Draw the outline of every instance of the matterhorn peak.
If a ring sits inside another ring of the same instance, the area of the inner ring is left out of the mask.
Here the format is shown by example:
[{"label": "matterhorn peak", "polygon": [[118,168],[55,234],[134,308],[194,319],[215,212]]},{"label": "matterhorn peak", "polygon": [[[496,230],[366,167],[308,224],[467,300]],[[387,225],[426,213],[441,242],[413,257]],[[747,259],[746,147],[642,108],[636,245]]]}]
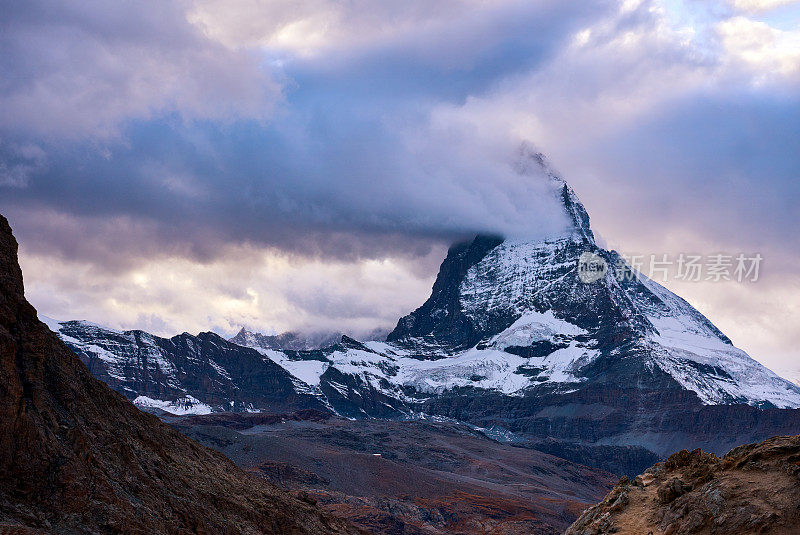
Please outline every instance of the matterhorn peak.
[{"label": "matterhorn peak", "polygon": [[[501,367],[510,361],[512,355],[526,359],[513,374],[535,374],[532,382],[520,381],[522,388],[533,389],[562,383],[579,384],[590,378],[603,381],[613,376],[618,380],[646,374],[656,383],[663,372],[682,389],[693,391],[704,404],[746,403],[758,406],[800,407],[800,389],[778,377],[731,344],[729,339],[688,303],[665,288],[630,269],[619,254],[597,247],[587,212],[571,187],[556,173],[541,152],[526,143],[520,147],[515,169],[522,175],[549,182],[561,202],[571,224],[565,233],[538,239],[526,239],[481,235],[451,248],[443,262],[429,299],[419,308],[401,319],[386,341],[422,353],[457,358],[466,354],[494,362]],[[604,269],[588,279],[579,269],[587,256]]]},{"label": "matterhorn peak", "polygon": [[586,245],[595,245],[594,236],[590,226],[589,215],[573,189],[558,173],[544,154],[536,149],[534,145],[527,141],[523,141],[518,148],[516,157],[513,164],[515,171],[519,174],[537,180],[545,179],[550,183],[551,189],[563,206],[570,225],[568,232],[576,237]]}]

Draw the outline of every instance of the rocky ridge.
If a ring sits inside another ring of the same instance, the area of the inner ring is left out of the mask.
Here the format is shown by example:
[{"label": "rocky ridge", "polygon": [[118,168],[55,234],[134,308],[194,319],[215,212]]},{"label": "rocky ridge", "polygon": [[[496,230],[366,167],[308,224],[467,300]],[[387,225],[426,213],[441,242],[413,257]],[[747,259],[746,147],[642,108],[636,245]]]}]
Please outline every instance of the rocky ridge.
[{"label": "rocky ridge", "polygon": [[81,359],[93,374],[142,408],[153,410],[159,409],[178,414],[229,411],[245,412],[258,410],[283,411],[307,408],[325,410],[325,402],[312,393],[310,387],[281,366],[251,348],[232,343],[213,333],[207,332],[196,336],[185,333],[169,338],[162,338],[140,330],[120,332],[82,321],[59,322],[47,320],[48,324]]},{"label": "rocky ridge", "polygon": [[683,450],[671,456],[664,462],[655,465],[633,480],[624,477],[601,502],[585,511],[566,531],[565,535],[638,534],[667,535],[747,535],[756,533],[782,535],[796,534],[800,529],[800,459],[800,436],[778,436],[759,443],[737,447],[721,458],[698,449],[691,451]]}]

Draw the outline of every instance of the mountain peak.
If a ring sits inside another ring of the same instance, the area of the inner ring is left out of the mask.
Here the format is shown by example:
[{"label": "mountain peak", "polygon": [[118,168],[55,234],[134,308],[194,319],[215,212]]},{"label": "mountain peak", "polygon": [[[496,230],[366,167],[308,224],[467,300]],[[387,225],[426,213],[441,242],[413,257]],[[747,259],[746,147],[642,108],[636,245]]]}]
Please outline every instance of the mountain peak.
[{"label": "mountain peak", "polygon": [[594,237],[590,225],[589,216],[585,208],[574,191],[568,184],[555,170],[545,155],[534,147],[531,143],[526,141],[520,144],[517,156],[513,166],[518,174],[536,179],[543,178],[551,183],[555,192],[564,208],[568,219],[571,224],[571,229],[585,244],[594,244]]},{"label": "mountain peak", "polygon": [[[452,246],[443,262],[428,300],[419,308],[401,319],[386,340],[425,356],[456,357],[467,351],[497,350],[530,359],[537,373],[534,382],[519,381],[524,388],[534,388],[551,381],[579,383],[588,379],[622,381],[645,373],[658,382],[656,369],[671,377],[673,386],[691,391],[705,404],[749,403],[757,406],[800,407],[800,388],[778,377],[730,343],[729,339],[695,308],[665,288],[630,269],[616,252],[597,247],[587,212],[570,186],[553,171],[542,154],[523,146],[517,171],[540,179],[543,172],[559,196],[572,227],[567,232],[542,239],[507,238],[480,235],[469,241]],[[589,253],[608,268],[596,279],[585,281],[578,269],[581,261]],[[484,357],[502,367],[503,355],[486,353]],[[524,367],[514,374],[530,373]],[[609,371],[620,366],[616,376]]]},{"label": "mountain peak", "polygon": [[459,300],[459,285],[470,269],[484,258],[488,252],[504,242],[503,238],[497,235],[477,235],[473,239],[455,244],[449,249],[446,257],[442,263],[430,297],[422,306],[412,313],[400,319],[396,327],[387,337],[387,341],[396,341],[413,338],[425,339],[434,344],[441,344],[460,346],[468,346],[480,339],[481,335],[463,314]]},{"label": "mountain peak", "polygon": [[268,335],[252,331],[242,327],[238,334],[228,340],[235,344],[247,347],[266,349],[305,350],[312,350],[332,345],[340,341],[343,333],[322,331],[311,333],[301,333],[293,331],[288,331],[275,335]]},{"label": "mountain peak", "polygon": [[586,245],[595,245],[594,236],[590,226],[590,220],[587,212],[572,188],[564,181],[561,191],[561,198],[566,211],[577,233],[583,240]]},{"label": "mountain peak", "polygon": [[[535,278],[537,265],[566,276],[575,263],[569,263],[587,249],[591,251],[597,249],[587,211],[572,188],[553,169],[544,155],[527,142],[520,145],[514,168],[519,174],[537,180],[545,179],[550,182],[554,194],[562,204],[569,226],[564,233],[541,239],[530,240],[523,237],[508,238],[495,234],[478,234],[470,240],[453,244],[442,264],[430,297],[420,308],[400,319],[396,327],[387,337],[387,341],[404,341],[418,347],[463,348],[476,344],[488,335],[495,334],[515,321],[523,310],[537,308],[521,303],[534,294],[526,295],[523,280]],[[490,302],[480,297],[471,303],[465,302],[465,290],[469,293],[470,285],[478,281],[484,291],[480,291]],[[544,262],[548,258],[557,262],[558,266]],[[503,306],[504,294],[508,306]]]}]

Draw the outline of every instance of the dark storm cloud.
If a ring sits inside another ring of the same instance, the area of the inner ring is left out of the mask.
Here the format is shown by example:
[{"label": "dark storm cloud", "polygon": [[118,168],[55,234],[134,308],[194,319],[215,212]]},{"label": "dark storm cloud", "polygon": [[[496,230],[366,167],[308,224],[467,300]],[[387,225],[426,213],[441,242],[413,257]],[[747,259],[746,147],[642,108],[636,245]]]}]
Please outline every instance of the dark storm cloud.
[{"label": "dark storm cloud", "polygon": [[506,77],[525,73],[539,66],[565,44],[580,27],[614,10],[614,2],[601,0],[577,2],[570,0],[558,2],[513,2],[491,10],[479,10],[467,16],[435,25],[426,25],[369,47],[349,47],[335,48],[325,54],[295,61],[289,65],[290,77],[297,82],[293,91],[301,101],[322,102],[344,98],[348,100],[365,99],[374,103],[403,100],[416,106],[429,101],[461,101],[471,95],[479,95]]},{"label": "dark storm cloud", "polygon": [[[40,253],[57,252],[66,258],[95,259],[108,266],[159,255],[183,255],[203,261],[225,254],[226,245],[244,243],[272,246],[304,255],[342,258],[381,257],[395,251],[407,255],[425,255],[433,243],[457,239],[479,231],[536,225],[535,232],[547,232],[563,223],[543,178],[517,175],[512,166],[513,150],[493,161],[468,140],[442,139],[420,129],[437,153],[410,153],[405,141],[370,120],[338,126],[332,118],[316,116],[314,124],[302,129],[297,139],[292,134],[256,125],[238,125],[223,131],[212,125],[186,125],[180,120],[142,123],[126,129],[125,144],[107,144],[100,152],[90,147],[49,150],[47,168],[31,173],[26,187],[7,189],[1,203],[13,218],[19,218],[21,230]],[[514,203],[514,195],[526,200],[523,208]],[[538,207],[532,217],[525,213],[530,207]],[[330,121],[327,129],[319,121]]]},{"label": "dark storm cloud", "polygon": [[[340,47],[311,58],[290,60],[275,76],[285,82],[285,101],[270,120],[216,120],[210,110],[254,106],[260,102],[248,84],[264,74],[246,67],[253,57],[233,52],[204,38],[181,17],[180,4],[164,4],[151,14],[130,4],[78,9],[36,4],[14,9],[6,28],[4,69],[12,73],[2,97],[12,110],[1,124],[8,177],[17,187],[5,189],[0,204],[37,252],[90,260],[111,268],[159,255],[181,255],[205,261],[225,253],[226,245],[241,243],[272,246],[304,255],[348,258],[427,254],[431,244],[447,242],[481,231],[503,232],[510,229],[544,233],[564,223],[542,180],[512,171],[517,139],[504,139],[501,147],[487,147],[475,132],[452,132],[430,123],[429,111],[442,101],[459,101],[482,92],[511,73],[533,69],[542,62],[586,20],[607,8],[606,3],[562,2],[531,6],[520,4],[466,16],[445,25],[404,34],[365,48]],[[22,141],[37,148],[36,159],[28,164],[18,155]],[[55,91],[54,77],[70,81],[66,95]],[[98,139],[90,130],[113,128],[118,135]],[[32,106],[40,106],[46,112],[33,114]]]},{"label": "dark storm cloud", "polygon": [[170,109],[190,116],[223,119],[233,116],[264,117],[279,96],[279,87],[260,69],[257,57],[229,49],[207,38],[186,20],[186,2],[172,0],[140,2],[134,0],[69,2],[50,0],[11,1],[0,2],[0,105],[3,111],[0,120],[0,135],[7,140],[21,136],[42,140],[78,139],[116,134],[119,121],[129,118],[148,118]]}]

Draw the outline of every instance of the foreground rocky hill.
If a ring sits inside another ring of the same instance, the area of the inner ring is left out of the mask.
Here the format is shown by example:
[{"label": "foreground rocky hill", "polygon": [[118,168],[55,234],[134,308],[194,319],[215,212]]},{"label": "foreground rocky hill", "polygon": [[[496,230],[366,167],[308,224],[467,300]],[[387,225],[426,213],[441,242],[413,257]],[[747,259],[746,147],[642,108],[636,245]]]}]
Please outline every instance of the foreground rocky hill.
[{"label": "foreground rocky hill", "polygon": [[37,318],[36,311],[24,298],[22,275],[17,259],[17,244],[6,219],[0,215],[0,532],[113,533],[352,533],[356,530],[341,520],[320,513],[315,507],[239,470],[231,461],[170,428],[152,415],[145,414],[91,375],[85,365]]},{"label": "foreground rocky hill", "polygon": [[800,533],[800,436],[772,437],[760,443],[737,447],[721,458],[698,449],[693,451],[682,450],[649,469],[632,481],[625,478],[597,505],[589,509],[566,531],[565,535],[636,534],[669,535],[707,534],[732,535],[766,534],[785,535]]}]

